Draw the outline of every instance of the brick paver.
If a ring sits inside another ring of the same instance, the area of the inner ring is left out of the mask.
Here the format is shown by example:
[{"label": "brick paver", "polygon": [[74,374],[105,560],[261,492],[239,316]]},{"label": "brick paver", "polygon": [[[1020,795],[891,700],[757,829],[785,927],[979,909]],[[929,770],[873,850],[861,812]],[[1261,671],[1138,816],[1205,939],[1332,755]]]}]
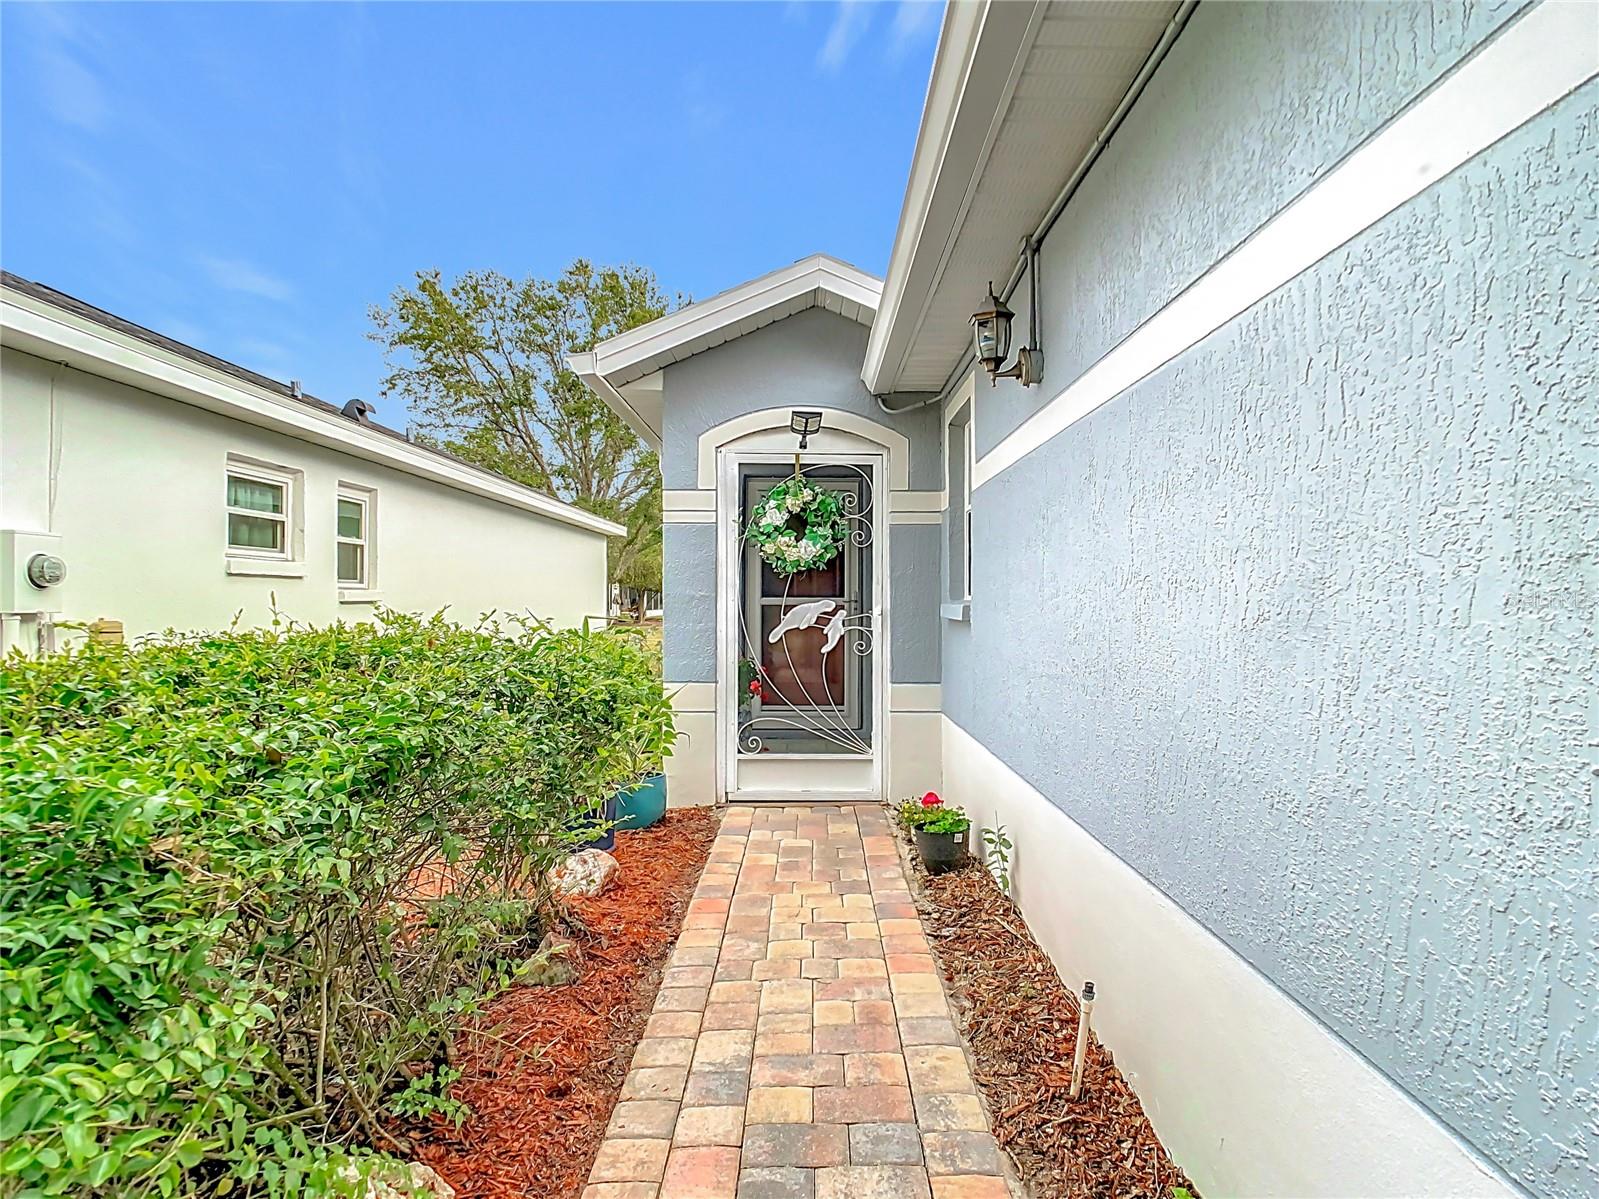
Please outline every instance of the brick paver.
[{"label": "brick paver", "polygon": [[886,812],[868,805],[728,808],[582,1199],[1007,1199],[1011,1192],[903,874]]}]

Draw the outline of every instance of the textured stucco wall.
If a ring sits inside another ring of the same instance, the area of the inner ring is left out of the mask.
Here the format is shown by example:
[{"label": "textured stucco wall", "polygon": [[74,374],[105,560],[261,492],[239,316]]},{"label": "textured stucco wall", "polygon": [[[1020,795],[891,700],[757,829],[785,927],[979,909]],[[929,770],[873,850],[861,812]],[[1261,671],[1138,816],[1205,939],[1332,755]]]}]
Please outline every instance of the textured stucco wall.
[{"label": "textured stucco wall", "polygon": [[740,414],[771,408],[819,406],[857,413],[899,431],[911,442],[910,487],[931,490],[940,487],[940,430],[936,405],[900,415],[885,415],[859,378],[868,334],[867,327],[822,309],[810,309],[670,366],[664,370],[663,478],[666,488],[695,488],[698,438],[706,430]]},{"label": "textured stucco wall", "polygon": [[898,524],[890,526],[891,681],[895,683],[938,683],[940,678],[941,625],[938,606],[941,526],[929,524]]},{"label": "textured stucco wall", "polygon": [[716,526],[712,524],[666,524],[663,528],[663,671],[666,679],[673,683],[716,682]]},{"label": "textured stucco wall", "polygon": [[[883,413],[859,379],[867,328],[822,309],[811,309],[671,366],[664,371],[663,477],[667,488],[694,488],[697,484],[698,440],[706,430],[747,412],[786,407],[825,407],[863,415],[905,434],[911,445],[910,487],[936,490],[940,471],[939,417],[935,406],[897,417]],[[664,669],[671,682],[715,681],[715,537],[713,525],[668,524],[664,531]],[[938,682],[940,639],[937,622],[939,546],[937,525],[896,525],[890,533],[890,665],[892,682]]]},{"label": "textured stucco wall", "polygon": [[[1599,84],[1590,83],[1135,388],[1071,427],[976,492],[973,623],[944,626],[944,695],[948,715],[1532,1193],[1564,1199],[1599,1194],[1599,995],[1595,697],[1599,692],[1599,281]],[[1047,342],[1053,392],[1345,149],[1495,26],[1509,10],[1452,7],[1204,4],[1045,250],[1055,332]],[[1002,392],[978,388],[979,445],[991,445],[1022,413]],[[1229,144],[1235,122],[1269,136],[1256,148]],[[1254,197],[1268,199],[1235,229],[1217,230]],[[1185,163],[1213,159],[1198,183]]]},{"label": "textured stucco wall", "polygon": [[[1073,198],[1071,218],[1059,223],[1043,247],[1040,280],[1048,395],[1076,376],[1311,184],[1524,5],[1524,0],[1459,3],[1241,3],[1207,0],[1196,12],[1108,149]],[[1039,391],[1004,382],[992,389],[984,382],[977,445],[982,454],[1039,407]],[[1026,281],[1013,298],[1018,331],[1026,329]]]}]

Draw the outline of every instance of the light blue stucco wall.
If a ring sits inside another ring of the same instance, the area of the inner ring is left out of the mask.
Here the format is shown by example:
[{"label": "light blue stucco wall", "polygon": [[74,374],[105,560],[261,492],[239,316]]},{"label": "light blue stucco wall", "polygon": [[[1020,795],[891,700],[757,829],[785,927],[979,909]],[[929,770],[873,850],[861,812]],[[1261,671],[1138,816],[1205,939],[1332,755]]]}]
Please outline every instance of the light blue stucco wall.
[{"label": "light blue stucco wall", "polygon": [[663,528],[663,667],[665,679],[672,683],[716,682],[716,527],[712,524],[666,524]]},{"label": "light blue stucco wall", "polygon": [[[1072,200],[1072,218],[1058,224],[1043,248],[1040,280],[1048,395],[1080,373],[1328,170],[1524,3],[1236,3],[1208,0],[1192,18],[1117,136],[1118,151],[1104,154]],[[991,391],[985,382],[976,446],[983,454],[1039,407],[1040,393],[1003,382]],[[1012,297],[1018,333],[1026,328],[1026,283]],[[1107,287],[1107,280],[1127,280],[1129,287]]]},{"label": "light blue stucco wall", "polygon": [[[1057,436],[976,492],[972,623],[944,626],[944,691],[947,714],[1528,1190],[1561,1199],[1599,1194],[1599,954],[1595,723],[1599,710],[1599,280],[1599,84],[1588,84],[1136,387]],[[1248,5],[1204,3],[1044,249],[1051,395],[1495,28],[1513,9],[1422,5]],[[994,445],[1041,397],[978,387],[978,445]]]},{"label": "light blue stucco wall", "polygon": [[[704,431],[744,413],[772,408],[821,407],[859,414],[901,432],[910,442],[909,484],[916,489],[938,489],[940,465],[939,420],[936,406],[901,415],[884,414],[859,379],[867,336],[867,327],[822,309],[809,309],[664,369],[662,468],[666,488],[694,488],[697,484],[698,442]],[[664,536],[664,670],[672,682],[715,681],[715,534],[713,525],[667,524]],[[940,679],[940,633],[937,610],[940,539],[936,525],[894,525],[890,534],[890,670],[893,683],[930,683]]]}]

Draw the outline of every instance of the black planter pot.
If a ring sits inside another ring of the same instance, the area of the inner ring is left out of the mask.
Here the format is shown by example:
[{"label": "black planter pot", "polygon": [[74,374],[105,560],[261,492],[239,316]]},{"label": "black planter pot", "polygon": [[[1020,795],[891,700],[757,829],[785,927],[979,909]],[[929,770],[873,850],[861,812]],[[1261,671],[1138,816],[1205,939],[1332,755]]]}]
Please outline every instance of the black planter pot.
[{"label": "black planter pot", "polygon": [[926,869],[932,874],[942,873],[958,865],[964,856],[965,851],[966,833],[931,833],[918,829],[914,833],[917,848]]},{"label": "black planter pot", "polygon": [[573,831],[583,833],[598,827],[602,822],[608,824],[604,832],[576,846],[577,851],[591,848],[607,851],[613,850],[615,845],[615,830],[614,823],[617,818],[617,799],[614,795],[606,799],[602,808],[596,810],[586,818],[574,823]]}]

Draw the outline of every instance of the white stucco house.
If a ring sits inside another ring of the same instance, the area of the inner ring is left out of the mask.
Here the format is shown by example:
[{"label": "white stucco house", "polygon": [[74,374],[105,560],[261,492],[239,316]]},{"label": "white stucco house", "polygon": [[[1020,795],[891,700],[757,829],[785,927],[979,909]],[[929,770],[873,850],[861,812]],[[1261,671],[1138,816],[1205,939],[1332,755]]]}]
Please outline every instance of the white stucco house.
[{"label": "white stucco house", "polygon": [[603,619],[608,611],[606,542],[623,528],[376,425],[362,407],[342,409],[9,273],[0,284],[0,650],[33,652],[57,642],[59,625],[97,623],[109,636],[267,624],[275,610],[303,624],[368,617],[378,606],[474,621],[485,612],[530,613],[561,626]]},{"label": "white stucco house", "polygon": [[[1096,1023],[1168,1148],[1208,1196],[1588,1196],[1599,1193],[1599,983],[1593,703],[1599,674],[1595,412],[1599,410],[1599,6],[1590,3],[1346,4],[959,0],[948,7],[885,279],[817,254],[574,355],[571,367],[660,454],[664,480],[664,663],[687,737],[668,766],[674,803],[883,801],[934,788],[1016,841],[1013,877],[1022,913],[1068,983],[1097,982]],[[794,474],[843,513],[823,565],[789,573],[761,547],[771,494]],[[973,341],[998,300],[1014,309],[1011,346]]]}]

